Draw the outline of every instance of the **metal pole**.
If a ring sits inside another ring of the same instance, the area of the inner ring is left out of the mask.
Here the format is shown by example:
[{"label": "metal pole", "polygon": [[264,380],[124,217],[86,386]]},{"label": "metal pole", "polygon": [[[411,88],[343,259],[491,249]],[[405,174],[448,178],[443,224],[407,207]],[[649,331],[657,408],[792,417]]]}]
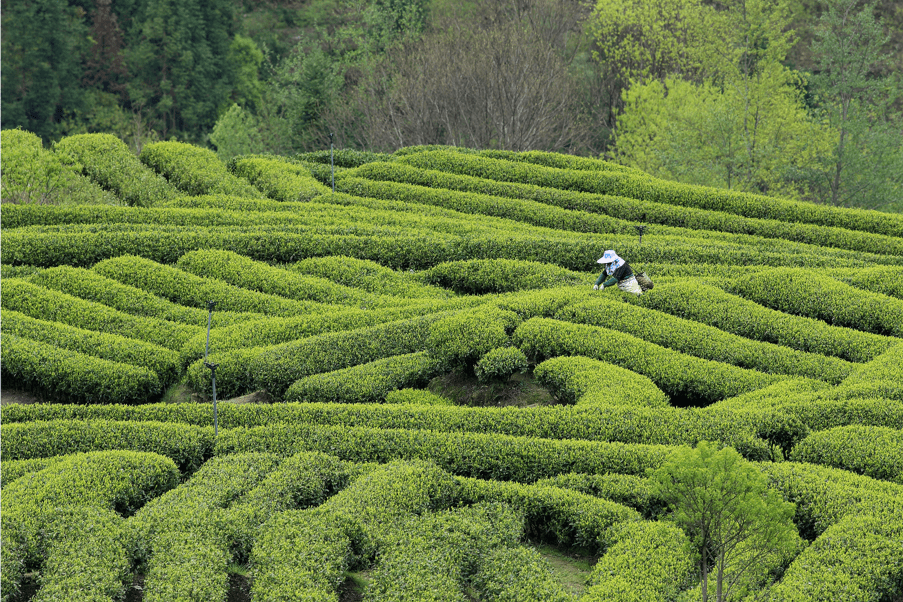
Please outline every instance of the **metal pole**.
[{"label": "metal pole", "polygon": [[215,370],[219,365],[206,362],[205,361],[204,365],[211,370],[212,378],[213,405],[214,411],[214,418],[215,436],[219,435],[218,434],[218,419],[217,402],[216,391],[215,374]]},{"label": "metal pole", "polygon": [[330,143],[330,150],[331,170],[332,192],[335,193],[334,165],[334,144],[333,146],[334,133],[329,133]]},{"label": "metal pole", "polygon": [[208,310],[209,312],[208,317],[207,332],[205,354],[205,364],[209,353],[209,348],[210,332],[212,317],[212,312],[216,301],[208,301]]},{"label": "metal pole", "polygon": [[644,232],[647,227],[647,225],[643,224],[645,225],[638,225],[634,226],[639,235],[639,242],[641,245],[642,241],[642,237]]}]

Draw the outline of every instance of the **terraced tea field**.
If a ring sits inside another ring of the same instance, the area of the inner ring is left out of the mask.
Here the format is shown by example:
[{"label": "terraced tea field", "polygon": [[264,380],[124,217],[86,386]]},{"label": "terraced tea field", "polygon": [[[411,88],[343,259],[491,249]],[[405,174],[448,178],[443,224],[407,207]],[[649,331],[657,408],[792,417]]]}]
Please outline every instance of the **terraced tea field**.
[{"label": "terraced tea field", "polygon": [[[737,450],[794,509],[795,540],[740,571],[744,553],[725,568],[735,581],[728,600],[893,602],[903,597],[903,216],[824,206],[666,182],[604,161],[547,153],[412,147],[390,154],[338,151],[333,192],[329,152],[288,157],[243,156],[224,164],[210,151],[177,142],[148,144],[137,158],[112,135],[67,137],[48,152],[23,131],[3,131],[4,156],[17,145],[73,171],[87,189],[121,204],[2,205],[2,375],[4,389],[32,392],[47,402],[2,406],[2,600],[286,600],[537,601],[700,600],[701,590],[693,534],[680,528],[650,476],[684,448],[705,441]],[[434,384],[454,375],[497,388],[525,382],[548,394],[535,403],[466,405],[444,395]],[[641,296],[593,287],[604,250],[613,249],[656,284]],[[588,560],[588,583],[570,583],[548,550]],[[176,388],[208,401],[168,404]],[[226,402],[261,391],[272,403]],[[214,428],[211,365],[219,401]]]}]

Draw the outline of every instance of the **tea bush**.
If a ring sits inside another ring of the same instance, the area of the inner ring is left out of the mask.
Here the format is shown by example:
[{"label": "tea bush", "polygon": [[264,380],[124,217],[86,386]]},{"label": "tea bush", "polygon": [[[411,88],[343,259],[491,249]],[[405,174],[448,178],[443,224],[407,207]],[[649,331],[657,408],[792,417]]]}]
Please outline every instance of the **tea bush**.
[{"label": "tea bush", "polygon": [[264,196],[261,192],[249,183],[231,174],[212,150],[174,141],[147,144],[143,147],[139,156],[140,161],[167,179],[172,186],[189,195],[197,195],[219,193],[254,198],[259,198]]},{"label": "tea bush", "polygon": [[232,159],[227,166],[232,173],[247,180],[267,196],[280,201],[295,202],[308,201],[314,197],[329,191],[326,187],[314,178],[309,169],[304,166],[287,162],[277,158],[251,157],[238,156]]},{"label": "tea bush", "polygon": [[878,479],[890,480],[903,484],[903,430],[884,427],[853,425],[837,427],[814,433],[796,445],[791,455],[792,460],[839,468]]},{"label": "tea bush", "polygon": [[475,374],[481,382],[507,381],[515,373],[524,373],[529,369],[528,361],[523,352],[514,347],[498,347],[486,353],[475,365]]},{"label": "tea bush", "polygon": [[629,406],[660,407],[668,406],[668,398],[650,379],[615,365],[581,356],[566,356],[547,360],[536,366],[534,373],[536,381],[546,387],[559,401],[569,404],[575,404],[579,407],[604,407],[620,405]]}]

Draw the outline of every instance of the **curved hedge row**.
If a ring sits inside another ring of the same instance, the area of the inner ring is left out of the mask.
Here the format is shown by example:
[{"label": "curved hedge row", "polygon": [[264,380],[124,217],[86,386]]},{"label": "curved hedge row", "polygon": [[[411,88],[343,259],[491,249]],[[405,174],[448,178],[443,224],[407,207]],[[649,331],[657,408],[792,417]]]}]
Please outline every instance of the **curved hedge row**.
[{"label": "curved hedge row", "polygon": [[523,323],[514,333],[513,342],[529,355],[539,358],[580,355],[611,363],[646,376],[670,397],[672,405],[694,405],[705,404],[767,386],[788,377],[767,374],[722,363],[686,355],[620,332],[598,327],[581,325],[543,318],[533,318]]},{"label": "curved hedge row", "polygon": [[298,160],[323,164],[329,166],[332,162],[336,167],[345,168],[353,168],[370,162],[392,160],[391,154],[368,151],[361,151],[353,149],[337,149],[332,151],[325,150],[300,153],[294,156]]},{"label": "curved hedge row", "polygon": [[767,594],[768,602],[851,602],[861,600],[892,600],[903,594],[903,587],[900,583],[900,567],[903,562],[903,513],[898,508],[882,512],[849,516],[829,528],[800,554],[789,566],[781,579]]},{"label": "curved hedge row", "polygon": [[834,275],[836,279],[861,289],[893,297],[903,300],[903,267],[889,266],[881,266],[854,270],[844,270],[842,274]]},{"label": "curved hedge row", "polygon": [[534,368],[534,376],[537,382],[548,389],[552,395],[562,402],[579,406],[610,406],[614,405],[660,407],[668,406],[668,398],[650,379],[620,367],[600,361],[580,356],[569,356],[550,359],[543,362]]},{"label": "curved hedge row", "polygon": [[254,198],[264,197],[262,193],[249,183],[231,174],[223,163],[217,158],[215,153],[211,150],[180,142],[168,141],[148,144],[143,147],[139,156],[140,161],[167,179],[169,183],[186,194],[197,195],[217,193]]},{"label": "curved hedge row", "polygon": [[854,425],[833,428],[814,433],[796,445],[792,451],[790,459],[794,461],[805,462],[839,468],[874,478],[895,481],[903,485],[903,430],[883,427]]},{"label": "curved hedge row", "polygon": [[[694,444],[700,440],[720,441],[735,448],[749,459],[767,459],[772,457],[767,443],[758,437],[786,448],[787,452],[809,432],[796,418],[766,408],[755,410],[655,408],[608,406],[603,413],[597,408],[554,406],[530,408],[476,408],[451,406],[399,404],[319,404],[222,404],[219,408],[219,423],[222,428],[253,427],[279,423],[399,429],[419,429],[443,432],[463,432],[557,439],[574,439],[672,445]],[[2,412],[3,422],[19,422],[35,420],[126,420],[176,422],[212,427],[212,404],[158,404],[139,406],[67,406],[39,404],[5,406]]]},{"label": "curved hedge row", "polygon": [[606,171],[621,172],[644,173],[633,168],[620,165],[616,163],[588,157],[541,151],[525,151],[521,152],[502,150],[481,150],[477,154],[484,157],[529,163],[562,169],[571,169],[593,171]]},{"label": "curved hedge row", "polygon": [[341,285],[358,288],[374,294],[410,298],[435,298],[446,299],[454,295],[445,289],[422,284],[408,272],[401,272],[385,267],[374,261],[365,260],[341,256],[313,257],[292,264],[289,268],[300,273],[328,279]]},{"label": "curved hedge row", "polygon": [[568,190],[542,185],[500,181],[469,175],[450,173],[395,162],[369,165],[351,171],[341,177],[361,177],[376,181],[391,181],[435,188],[532,201],[569,210],[605,215],[622,220],[697,230],[707,230],[709,235],[720,236],[724,233],[743,234],[858,251],[899,254],[900,243],[896,236],[849,229],[842,227],[831,227],[774,219],[747,217],[725,212],[653,202],[646,197],[611,196]]},{"label": "curved hedge row", "polygon": [[454,406],[455,404],[450,400],[427,390],[421,389],[404,388],[391,391],[386,396],[384,400],[386,404],[403,404],[423,406]]},{"label": "curved hedge row", "polygon": [[69,136],[54,144],[54,150],[63,160],[76,162],[78,170],[107,190],[112,190],[126,205],[148,207],[175,197],[179,194],[162,176],[156,174],[142,163],[119,138],[110,134],[95,133]]},{"label": "curved hedge row", "polygon": [[607,328],[627,333],[642,339],[689,355],[773,374],[784,374],[821,379],[836,385],[853,372],[854,365],[842,359],[804,352],[773,344],[749,339],[725,332],[714,327],[678,317],[656,310],[621,302],[617,299],[601,298],[567,306],[555,315],[555,319]]},{"label": "curved hedge row", "polygon": [[302,275],[294,271],[277,268],[230,251],[220,250],[189,251],[176,262],[176,267],[196,276],[221,280],[234,286],[270,295],[275,295],[299,301],[314,301],[327,304],[358,306],[362,309],[375,306],[388,305],[402,301],[389,298],[382,298],[331,282],[322,278]]},{"label": "curved hedge row", "polygon": [[100,358],[13,334],[4,333],[2,368],[3,378],[10,378],[18,387],[47,394],[62,401],[82,403],[139,403],[147,401],[162,394],[163,390],[160,377],[148,368]]},{"label": "curved hedge row", "polygon": [[587,276],[558,266],[532,261],[523,261],[507,259],[483,259],[446,262],[441,263],[418,274],[418,278],[429,284],[452,290],[461,294],[477,295],[556,287],[580,284],[587,281]]},{"label": "curved hedge row", "polygon": [[313,375],[295,381],[285,392],[285,402],[364,403],[382,402],[390,391],[407,387],[425,386],[433,377],[439,375],[442,367],[439,363],[424,352],[391,357],[331,372]]},{"label": "curved hedge row", "polygon": [[518,546],[497,549],[483,557],[480,569],[473,579],[474,586],[484,598],[504,602],[519,602],[523,600],[539,602],[566,602],[574,600],[565,590],[548,561],[538,552],[531,548]]},{"label": "curved hedge row", "polygon": [[620,472],[628,474],[644,474],[646,468],[657,468],[674,449],[670,446],[611,443],[573,440],[551,440],[511,436],[437,432],[422,430],[316,426],[300,424],[278,424],[265,427],[241,428],[222,431],[216,443],[215,455],[255,451],[287,455],[303,451],[323,451],[344,460],[359,462],[369,461],[384,462],[399,459],[431,460],[450,473],[478,478],[509,480],[529,483],[541,478],[571,472]]},{"label": "curved hedge row", "polygon": [[790,315],[764,307],[756,303],[728,293],[716,287],[698,282],[684,281],[658,285],[637,299],[636,304],[666,312],[672,315],[700,322],[740,336],[818,354],[837,357],[854,362],[868,362],[898,343],[897,339],[829,325],[815,319]]},{"label": "curved hedge row", "polygon": [[[15,311],[8,310],[3,313],[3,335],[18,337],[110,361],[145,368],[159,376],[161,385],[165,386],[174,381],[180,372],[179,357],[176,352],[157,345],[113,334],[101,333],[54,322],[35,319]],[[140,396],[140,387],[132,394]],[[60,378],[66,378],[65,374]]]},{"label": "curved hedge row", "polygon": [[180,305],[206,309],[209,301],[216,302],[215,310],[221,310],[289,316],[327,309],[323,304],[306,301],[300,301],[244,289],[213,277],[201,277],[177,268],[165,265],[138,256],[121,256],[95,264],[92,270],[100,275],[162,297]]},{"label": "curved hedge row", "polygon": [[548,486],[572,490],[613,501],[633,508],[642,513],[645,518],[650,519],[660,516],[667,508],[667,504],[655,495],[648,479],[637,476],[612,473],[596,474],[569,473],[537,481],[535,486]]},{"label": "curved hedge row", "polygon": [[565,170],[445,151],[430,151],[399,158],[400,162],[427,169],[433,169],[496,180],[540,185],[563,189],[646,199],[662,203],[733,213],[749,217],[831,226],[884,234],[895,237],[903,236],[903,217],[879,212],[859,209],[842,209],[803,202],[776,199],[765,196],[685,184],[657,179],[645,174],[620,172]]},{"label": "curved hedge row", "polygon": [[900,342],[869,362],[861,365],[834,390],[822,393],[822,397],[837,398],[874,397],[903,400],[903,381],[900,377],[900,367],[903,363],[903,342]]},{"label": "curved hedge row", "polygon": [[0,174],[0,194],[2,198],[4,216],[9,207],[18,204],[49,206],[56,203],[79,204],[103,204],[116,205],[118,201],[113,194],[103,189],[87,178],[76,173],[73,167],[65,164],[59,156],[43,148],[42,140],[33,133],[18,129],[5,129],[0,132],[0,145],[3,149],[3,168]]},{"label": "curved hedge row", "polygon": [[903,337],[903,300],[861,290],[828,277],[819,275],[807,270],[788,268],[779,268],[763,273],[753,274],[737,280],[728,287],[729,291],[765,306],[787,313],[801,315],[825,321],[831,324],[884,335]]},{"label": "curved hedge row", "polygon": [[[28,280],[34,284],[82,299],[99,303],[128,314],[176,322],[199,327],[206,326],[208,312],[199,308],[188,307],[171,302],[133,286],[123,284],[87,269],[67,266],[59,266],[42,270]],[[216,324],[225,325],[264,318],[263,314],[227,312],[216,312]]]},{"label": "curved hedge row", "polygon": [[212,428],[170,423],[99,420],[52,420],[48,421],[21,423],[3,423],[0,428],[4,442],[2,452],[4,461],[51,457],[83,452],[121,449],[155,453],[171,458],[183,472],[192,472],[202,465],[213,449],[214,439]]},{"label": "curved hedge row", "polygon": [[694,553],[691,541],[678,526],[666,523],[641,521],[622,524],[616,529],[615,542],[595,566],[590,577],[589,586],[581,602],[615,602],[632,599],[637,600],[662,601],[673,600],[689,585],[695,565],[693,559]]},{"label": "curved hedge row", "polygon": [[[457,225],[449,226],[448,232],[421,230],[415,235],[401,228],[391,232],[376,227],[338,226],[327,231],[306,226],[234,227],[196,227],[125,225],[73,225],[50,229],[18,228],[4,232],[4,261],[11,265],[53,266],[58,265],[89,266],[102,260],[123,255],[137,255],[164,263],[174,263],[182,254],[199,249],[227,249],[261,261],[291,263],[308,257],[346,255],[366,260],[374,260],[394,269],[424,269],[445,261],[481,259],[513,259],[549,263],[577,271],[592,270],[601,249],[611,245],[637,266],[647,262],[665,263],[686,262],[703,264],[727,262],[739,265],[784,265],[814,267],[827,266],[849,260],[821,249],[819,254],[793,254],[741,245],[674,237],[660,237],[638,244],[636,237],[613,235],[604,240],[592,235],[573,235],[566,237],[553,231],[531,234],[498,231],[464,235]],[[870,265],[861,257],[850,261],[863,266]]]},{"label": "curved hedge row", "polygon": [[4,487],[19,478],[30,473],[38,472],[55,464],[66,458],[68,456],[59,456],[50,458],[40,458],[24,460],[4,460],[2,473],[0,473],[0,487]]},{"label": "curved hedge row", "polygon": [[115,334],[156,344],[176,351],[192,336],[201,331],[200,326],[193,327],[164,320],[130,315],[100,304],[41,287],[22,280],[10,279],[4,281],[0,305],[5,310],[17,311],[36,319],[57,322],[90,330],[111,334]]},{"label": "curved hedge row", "polygon": [[248,181],[267,196],[276,200],[286,202],[299,202],[308,201],[321,194],[328,193],[329,189],[314,178],[309,169],[302,165],[295,164],[281,160],[275,157],[243,157],[239,156],[232,159],[227,166],[233,174]]},{"label": "curved hedge row", "polygon": [[441,207],[467,214],[494,216],[538,226],[579,232],[628,234],[632,232],[631,224],[627,221],[606,215],[565,209],[533,201],[443,189],[390,181],[372,180],[354,176],[355,172],[346,172],[337,180],[336,191],[351,195]]}]

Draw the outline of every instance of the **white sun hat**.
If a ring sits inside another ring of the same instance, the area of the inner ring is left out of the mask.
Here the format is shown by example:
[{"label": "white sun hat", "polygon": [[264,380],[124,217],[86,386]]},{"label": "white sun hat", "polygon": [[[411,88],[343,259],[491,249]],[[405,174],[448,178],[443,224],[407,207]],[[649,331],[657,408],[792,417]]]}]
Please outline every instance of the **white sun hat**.
[{"label": "white sun hat", "polygon": [[597,263],[604,264],[612,263],[620,260],[621,258],[612,250],[606,250],[601,258],[597,260]]}]

